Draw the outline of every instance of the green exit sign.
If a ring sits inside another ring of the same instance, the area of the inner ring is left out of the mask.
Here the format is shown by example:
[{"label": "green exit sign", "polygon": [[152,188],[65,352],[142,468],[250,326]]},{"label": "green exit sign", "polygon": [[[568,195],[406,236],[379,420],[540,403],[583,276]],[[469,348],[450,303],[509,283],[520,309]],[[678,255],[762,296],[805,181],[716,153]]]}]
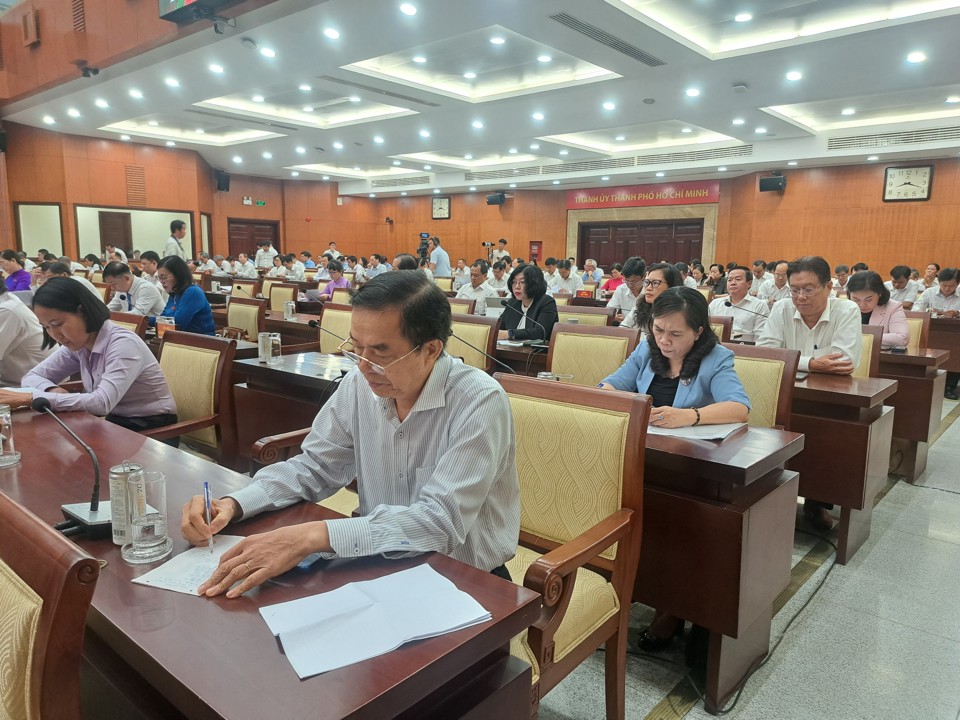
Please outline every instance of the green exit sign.
[{"label": "green exit sign", "polygon": [[256,206],[266,206],[268,202],[260,200],[255,202]]}]

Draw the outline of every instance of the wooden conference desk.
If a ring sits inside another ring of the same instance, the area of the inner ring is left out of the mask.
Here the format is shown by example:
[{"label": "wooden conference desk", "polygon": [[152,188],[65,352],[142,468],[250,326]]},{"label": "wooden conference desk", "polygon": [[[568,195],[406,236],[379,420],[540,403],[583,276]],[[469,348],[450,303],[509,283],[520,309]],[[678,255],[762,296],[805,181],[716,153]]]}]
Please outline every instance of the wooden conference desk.
[{"label": "wooden conference desk", "polygon": [[[319,321],[321,316],[297,313],[294,320],[285,320],[282,311],[273,311],[267,310],[265,331],[281,333],[283,344],[301,343],[307,341],[316,341],[320,330],[307,324],[312,320]],[[225,327],[227,323],[227,309],[214,309],[212,313],[215,325],[217,329]]]},{"label": "wooden conference desk", "polygon": [[874,498],[886,482],[895,410],[884,403],[897,391],[897,381],[881,378],[857,378],[812,373],[804,380],[795,383],[790,430],[806,434],[805,451],[789,463],[789,467],[800,472],[799,494],[805,498],[841,506],[841,520],[837,528],[838,542],[837,562],[845,565],[869,536]]},{"label": "wooden conference desk", "polygon": [[927,347],[946,350],[950,352],[950,358],[943,364],[942,369],[951,372],[960,372],[960,318],[931,318],[927,343]]},{"label": "wooden conference desk", "polygon": [[[373,558],[329,563],[324,569],[304,574],[288,573],[239,600],[206,599],[135,585],[129,581],[152,567],[132,567],[121,560],[118,546],[108,540],[79,540],[79,546],[108,563],[101,573],[88,617],[84,659],[86,717],[132,718],[262,720],[266,718],[472,718],[530,718],[530,668],[507,655],[506,643],[539,617],[539,595],[436,553],[399,562]],[[257,612],[260,607],[333,589],[349,582],[367,579],[427,562],[491,612],[494,620],[447,635],[406,645],[395,652],[300,681]],[[87,456],[50,418],[29,411],[14,413],[15,437],[23,458],[19,466],[0,470],[0,490],[50,523],[61,520],[59,504],[89,499],[92,474]],[[107,468],[129,458],[166,473],[172,537],[176,554],[187,548],[178,531],[180,508],[208,479],[216,496],[244,486],[250,479],[83,413],[63,413],[62,418],[97,452],[102,468],[102,497],[108,496]],[[245,535],[305,521],[335,517],[332,512],[309,502],[271,513],[232,526],[229,533]]]},{"label": "wooden conference desk", "polygon": [[518,374],[531,376],[535,377],[538,373],[546,370],[548,350],[548,345],[544,345],[512,347],[505,347],[497,344],[495,354],[496,358],[513,369]]},{"label": "wooden conference desk", "polygon": [[634,599],[710,630],[705,708],[715,715],[737,689],[744,678],[768,654],[773,602],[790,581],[798,484],[798,473],[784,470],[782,466],[804,448],[804,438],[797,433],[761,428],[743,428],[723,441],[694,441],[655,435],[647,435],[643,536]]},{"label": "wooden conference desk", "polygon": [[920,349],[919,351],[903,353],[880,352],[879,377],[898,381],[897,390],[885,403],[895,408],[891,460],[888,470],[903,475],[912,483],[925,471],[929,445],[940,425],[946,379],[946,373],[941,369],[951,358],[950,351],[938,349]]}]

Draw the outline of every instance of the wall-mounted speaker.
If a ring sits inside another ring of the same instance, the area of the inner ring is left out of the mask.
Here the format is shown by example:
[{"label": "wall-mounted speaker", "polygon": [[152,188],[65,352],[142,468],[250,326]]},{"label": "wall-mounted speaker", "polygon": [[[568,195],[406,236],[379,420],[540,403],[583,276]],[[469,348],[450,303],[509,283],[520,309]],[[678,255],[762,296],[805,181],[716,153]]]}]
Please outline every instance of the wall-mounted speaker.
[{"label": "wall-mounted speaker", "polygon": [[494,193],[486,196],[486,205],[504,205],[506,197],[504,193]]},{"label": "wall-mounted speaker", "polygon": [[0,153],[6,153],[8,147],[7,136],[6,131],[0,129]]},{"label": "wall-mounted speaker", "polygon": [[215,174],[216,187],[217,191],[224,192],[229,192],[230,188],[230,175],[223,171],[218,170]]},{"label": "wall-mounted speaker", "polygon": [[781,192],[785,191],[786,185],[786,176],[772,176],[774,177],[759,178],[759,192],[767,192],[774,191]]}]

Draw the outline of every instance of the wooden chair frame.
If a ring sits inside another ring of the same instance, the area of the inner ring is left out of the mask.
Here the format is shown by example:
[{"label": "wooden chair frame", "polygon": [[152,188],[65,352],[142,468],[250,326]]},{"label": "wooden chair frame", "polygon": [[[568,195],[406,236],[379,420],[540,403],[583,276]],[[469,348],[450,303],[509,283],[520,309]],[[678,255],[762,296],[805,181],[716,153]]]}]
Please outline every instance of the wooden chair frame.
[{"label": "wooden chair frame", "polygon": [[733,316],[723,316],[709,315],[709,322],[711,326],[716,325],[722,325],[722,331],[719,340],[724,343],[730,342],[732,336],[733,322]]},{"label": "wooden chair frame", "polygon": [[[588,315],[605,316],[606,319],[605,326],[612,326],[614,317],[616,313],[616,308],[579,306],[568,305],[561,309],[558,305],[558,314],[575,315]],[[566,322],[560,319],[559,322]]]},{"label": "wooden chair frame", "polygon": [[34,514],[0,492],[0,556],[13,572],[43,600],[30,665],[31,669],[29,695],[33,704],[26,715],[30,717],[81,720],[80,666],[86,618],[100,571],[98,562]]},{"label": "wooden chair frame", "polygon": [[871,355],[868,366],[868,377],[879,377],[879,366],[883,329],[881,326],[862,325],[862,334],[872,335],[873,339]]},{"label": "wooden chair frame", "polygon": [[342,305],[349,305],[351,297],[349,288],[335,288],[331,296],[330,301]]},{"label": "wooden chair frame", "polygon": [[113,295],[113,290],[111,286],[103,282],[95,283],[93,285],[100,293],[104,303],[108,305],[111,300]]},{"label": "wooden chair frame", "polygon": [[[268,300],[270,312],[283,312],[283,303],[290,301],[296,302],[299,294],[299,287],[298,283],[274,282],[269,287],[269,296]],[[281,294],[285,295],[281,300]]]},{"label": "wooden chair frame", "polygon": [[[530,534],[521,529],[519,543],[545,554],[529,567],[521,584],[543,596],[541,617],[528,630],[528,642],[540,665],[540,679],[532,694],[533,716],[537,711],[540,698],[601,645],[605,645],[606,718],[623,718],[625,714],[625,682],[627,627],[634,581],[638,569],[643,513],[643,484],[646,429],[649,419],[650,399],[647,395],[543,382],[532,378],[496,373],[495,377],[510,395],[561,401],[568,404],[625,413],[630,416],[624,452],[621,508],[579,536],[563,544]],[[597,569],[606,576],[620,599],[620,611],[595,630],[559,662],[554,661],[555,634],[564,618],[573,592],[577,569],[588,565]],[[614,543],[618,543],[615,561],[610,561],[600,555]]]},{"label": "wooden chair frame", "polygon": [[146,340],[146,332],[149,324],[147,316],[131,313],[116,311],[110,311],[110,320],[117,324],[134,325],[133,331],[142,339]]},{"label": "wooden chair frame", "polygon": [[242,278],[235,278],[232,283],[231,300],[238,297],[246,297],[252,299],[257,299],[257,295],[261,293],[262,285],[262,281]]},{"label": "wooden chair frame", "polygon": [[[456,313],[453,317],[453,322],[460,323],[488,326],[490,330],[486,347],[478,348],[490,356],[495,356],[500,321],[499,317],[490,317]],[[488,373],[493,370],[494,362],[489,357],[483,370]]]},{"label": "wooden chair frame", "polygon": [[[258,308],[257,313],[257,333],[265,331],[266,321],[267,300],[263,299],[240,297],[231,297],[227,309],[227,327],[239,327],[230,324],[230,307],[234,305],[243,306],[255,306]],[[253,342],[257,342],[257,337],[254,335],[248,339]]]},{"label": "wooden chair frame", "polygon": [[749,345],[723,343],[727,347],[733,351],[735,356],[781,361],[784,365],[782,380],[777,399],[775,419],[776,427],[789,431],[796,375],[799,363],[800,352],[796,350],[760,347]]},{"label": "wooden chair frame", "polygon": [[453,277],[435,277],[435,283],[442,291],[449,292],[453,291]]},{"label": "wooden chair frame", "polygon": [[904,311],[905,316],[909,319],[920,319],[922,322],[921,330],[919,340],[919,349],[926,349],[928,346],[928,341],[930,322],[930,314],[925,312],[913,311]]},{"label": "wooden chair frame", "polygon": [[458,298],[448,298],[453,313],[458,314],[464,314],[471,315],[475,313],[476,300],[474,299]]}]

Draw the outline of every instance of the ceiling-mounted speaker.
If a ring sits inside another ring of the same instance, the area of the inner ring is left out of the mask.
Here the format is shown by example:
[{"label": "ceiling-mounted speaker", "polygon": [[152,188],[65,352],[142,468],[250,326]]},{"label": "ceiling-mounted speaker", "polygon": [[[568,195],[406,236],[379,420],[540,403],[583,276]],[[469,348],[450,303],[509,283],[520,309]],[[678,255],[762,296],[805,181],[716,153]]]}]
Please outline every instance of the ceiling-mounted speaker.
[{"label": "ceiling-mounted speaker", "polygon": [[505,203],[506,195],[503,193],[494,193],[486,196],[486,205],[502,205]]},{"label": "ceiling-mounted speaker", "polygon": [[216,186],[217,191],[224,192],[229,192],[230,188],[230,175],[226,172],[217,170],[215,174]]},{"label": "ceiling-mounted speaker", "polygon": [[786,185],[786,176],[772,176],[774,177],[760,178],[759,181],[759,192],[770,192],[772,191],[781,192],[785,191]]}]

